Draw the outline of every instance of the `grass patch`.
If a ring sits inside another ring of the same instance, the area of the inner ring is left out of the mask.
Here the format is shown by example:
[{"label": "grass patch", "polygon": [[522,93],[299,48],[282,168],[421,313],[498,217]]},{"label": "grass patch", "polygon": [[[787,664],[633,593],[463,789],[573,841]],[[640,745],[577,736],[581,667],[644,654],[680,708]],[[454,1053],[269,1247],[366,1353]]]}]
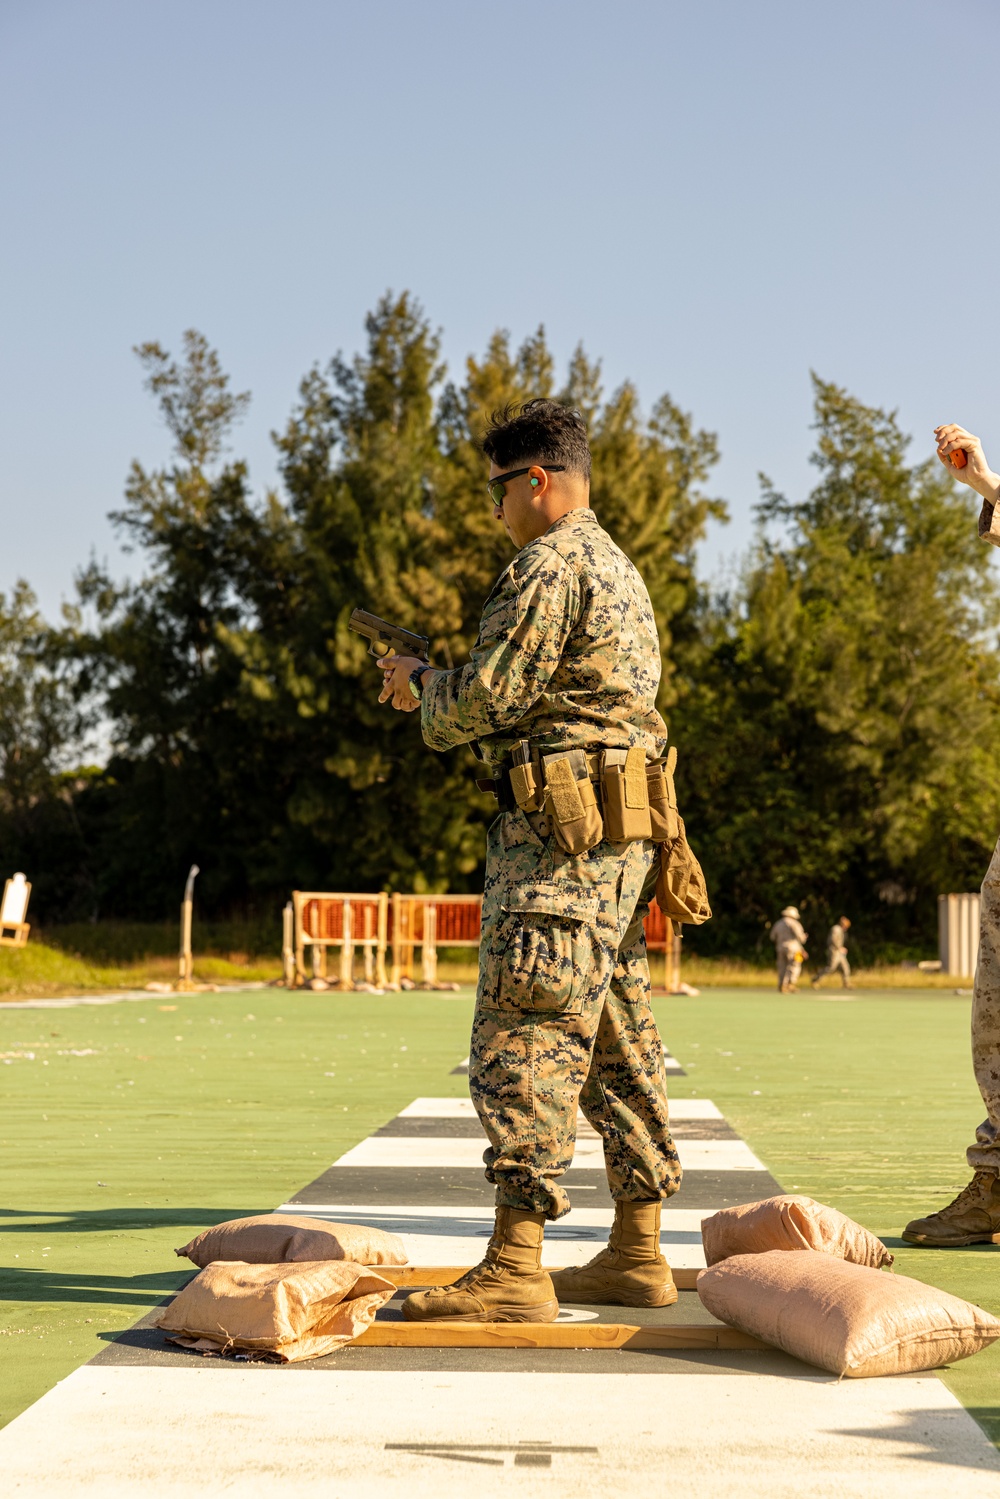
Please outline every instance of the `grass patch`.
[{"label": "grass patch", "polygon": [[[141,989],[151,982],[176,982],[178,975],[175,932],[175,949],[171,956],[146,955],[138,958],[98,961],[51,942],[31,937],[24,948],[0,947],[0,997],[56,997],[67,994],[136,989]],[[252,982],[267,983],[281,975],[280,957],[254,957],[243,951],[214,952],[195,954],[195,978],[204,982]]]},{"label": "grass patch", "polygon": [[[180,924],[176,921],[156,923],[106,921],[52,925],[36,930],[35,937],[50,946],[99,966],[124,966],[157,959],[177,959]],[[280,954],[282,937],[280,915],[271,920],[213,922],[196,920],[193,925],[193,950],[242,963],[255,959],[274,959]]]}]

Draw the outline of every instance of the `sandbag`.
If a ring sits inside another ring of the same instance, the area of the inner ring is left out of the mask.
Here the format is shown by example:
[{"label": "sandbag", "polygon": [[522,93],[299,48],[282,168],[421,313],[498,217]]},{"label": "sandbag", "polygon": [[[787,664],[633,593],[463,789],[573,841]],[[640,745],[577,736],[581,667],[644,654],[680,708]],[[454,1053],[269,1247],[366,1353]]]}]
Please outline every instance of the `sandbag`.
[{"label": "sandbag", "polygon": [[932,1369],[974,1354],[1000,1338],[1000,1321],[972,1304],[908,1277],[885,1273],[814,1249],[790,1253],[781,1250],[731,1257],[699,1273],[696,1290],[710,1314],[802,1360],[839,1375],[869,1377]]},{"label": "sandbag", "polygon": [[358,1224],[329,1223],[316,1218],[275,1213],[228,1221],[204,1231],[174,1253],[203,1267],[217,1260],[239,1260],[249,1263],[273,1264],[292,1261],[347,1260],[366,1265],[394,1265],[407,1263],[407,1254],[401,1239],[392,1233]]},{"label": "sandbag", "polygon": [[183,1288],[154,1324],[170,1334],[171,1341],[203,1352],[234,1353],[241,1350],[277,1362],[299,1361],[329,1354],[354,1338],[371,1324],[379,1307],[395,1292],[392,1281],[351,1261],[328,1259],[312,1263],[258,1264],[219,1260],[206,1267]]},{"label": "sandbag", "polygon": [[702,1221],[701,1228],[707,1266],[735,1255],[763,1253],[774,1250],[818,1250],[855,1263],[877,1268],[891,1266],[894,1257],[880,1240],[845,1215],[806,1196],[786,1194],[760,1201],[724,1209]]}]

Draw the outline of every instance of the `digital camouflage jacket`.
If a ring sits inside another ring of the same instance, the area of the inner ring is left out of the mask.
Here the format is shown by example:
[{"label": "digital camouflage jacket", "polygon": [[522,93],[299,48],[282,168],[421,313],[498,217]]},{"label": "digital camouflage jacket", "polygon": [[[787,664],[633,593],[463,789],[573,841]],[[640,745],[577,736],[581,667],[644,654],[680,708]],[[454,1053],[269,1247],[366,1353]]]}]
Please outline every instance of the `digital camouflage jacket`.
[{"label": "digital camouflage jacket", "polygon": [[647,590],[635,566],[614,543],[589,509],[574,509],[559,519],[540,537],[523,547],[496,583],[485,604],[478,636],[468,663],[451,671],[439,671],[425,683],[421,712],[422,735],[429,746],[440,751],[477,739],[487,760],[499,763],[519,739],[529,739],[536,748],[617,747],[640,745],[659,755],[666,749],[666,727],[654,705],[661,668],[655,620]]}]

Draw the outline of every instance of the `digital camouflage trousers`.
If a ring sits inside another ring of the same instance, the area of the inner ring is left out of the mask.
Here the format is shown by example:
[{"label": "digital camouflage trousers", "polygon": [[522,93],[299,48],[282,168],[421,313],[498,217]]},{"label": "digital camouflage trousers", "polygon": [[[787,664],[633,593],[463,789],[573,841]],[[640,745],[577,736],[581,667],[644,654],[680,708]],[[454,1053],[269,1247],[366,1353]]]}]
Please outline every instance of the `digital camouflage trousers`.
[{"label": "digital camouflage trousers", "polygon": [[677,1190],[682,1172],[670,1131],[662,1046],[649,1001],[649,975],[642,924],[655,888],[658,846],[648,841],[619,846],[604,842],[583,855],[564,855],[540,818],[517,810],[502,814],[490,827],[479,982],[470,1056],[470,1092],[490,1145],[484,1156],[487,1178],[497,1186],[497,1204],[559,1217],[569,1211],[569,1198],[560,1180],[573,1159],[578,1107],[602,1138],[610,1191],[615,1200],[663,1199]]},{"label": "digital camouflage trousers", "polygon": [[987,1112],[987,1117],[976,1131],[976,1143],[967,1150],[967,1160],[973,1169],[992,1170],[1000,1174],[1000,842],[997,843],[981,889],[980,918],[980,941],[972,1004],[972,1050],[974,1071]]}]

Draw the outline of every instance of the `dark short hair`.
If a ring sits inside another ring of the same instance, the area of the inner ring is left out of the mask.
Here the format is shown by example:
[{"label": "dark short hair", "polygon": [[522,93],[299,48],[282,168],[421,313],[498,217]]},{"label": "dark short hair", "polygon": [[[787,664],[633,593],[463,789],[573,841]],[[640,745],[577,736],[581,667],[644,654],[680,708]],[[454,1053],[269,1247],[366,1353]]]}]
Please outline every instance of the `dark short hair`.
[{"label": "dark short hair", "polygon": [[585,424],[579,412],[553,400],[537,398],[523,404],[511,403],[492,413],[482,444],[483,453],[503,471],[534,462],[558,464],[590,481],[591,457]]}]

